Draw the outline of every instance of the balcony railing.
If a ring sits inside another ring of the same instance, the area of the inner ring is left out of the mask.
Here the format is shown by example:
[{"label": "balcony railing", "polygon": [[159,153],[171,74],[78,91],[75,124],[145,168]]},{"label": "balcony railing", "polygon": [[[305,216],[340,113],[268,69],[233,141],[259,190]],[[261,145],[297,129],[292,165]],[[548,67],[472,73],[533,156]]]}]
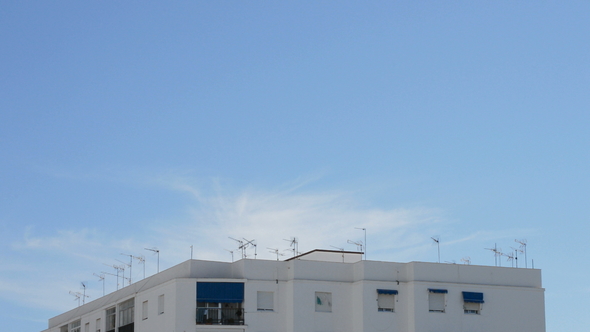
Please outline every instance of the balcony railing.
[{"label": "balcony railing", "polygon": [[243,309],[239,308],[197,308],[196,315],[196,324],[222,325],[244,325]]}]

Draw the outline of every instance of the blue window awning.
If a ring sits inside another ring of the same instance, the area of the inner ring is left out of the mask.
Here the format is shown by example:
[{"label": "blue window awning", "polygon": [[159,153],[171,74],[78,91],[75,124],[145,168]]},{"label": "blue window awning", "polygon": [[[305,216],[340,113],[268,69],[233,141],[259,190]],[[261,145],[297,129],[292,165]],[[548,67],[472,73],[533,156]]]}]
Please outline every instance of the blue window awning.
[{"label": "blue window awning", "polygon": [[200,302],[234,303],[240,303],[244,301],[244,283],[207,282],[197,282],[197,301]]},{"label": "blue window awning", "polygon": [[479,303],[484,303],[483,297],[483,293],[471,292],[463,292],[462,291],[463,295],[464,302]]},{"label": "blue window awning", "polygon": [[441,293],[445,294],[448,293],[448,290],[444,289],[433,289],[429,288],[428,291],[431,293]]},{"label": "blue window awning", "polygon": [[381,289],[377,289],[377,293],[379,294],[396,295],[398,294],[398,292],[397,290]]}]

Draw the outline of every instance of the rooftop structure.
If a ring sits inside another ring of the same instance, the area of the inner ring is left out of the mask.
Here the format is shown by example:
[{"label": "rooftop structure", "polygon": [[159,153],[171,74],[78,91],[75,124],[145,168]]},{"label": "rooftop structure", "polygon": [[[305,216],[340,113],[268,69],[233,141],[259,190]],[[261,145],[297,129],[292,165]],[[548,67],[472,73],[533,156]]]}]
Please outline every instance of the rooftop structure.
[{"label": "rooftop structure", "polygon": [[418,262],[402,263],[361,260],[361,252],[315,250],[284,261],[244,259],[232,263],[200,260],[189,260],[50,319],[47,332],[160,332],[164,331],[229,332],[264,331],[289,332],[331,331],[350,332],[395,331],[412,332],[445,331],[545,332],[544,297],[540,270],[532,269]]}]

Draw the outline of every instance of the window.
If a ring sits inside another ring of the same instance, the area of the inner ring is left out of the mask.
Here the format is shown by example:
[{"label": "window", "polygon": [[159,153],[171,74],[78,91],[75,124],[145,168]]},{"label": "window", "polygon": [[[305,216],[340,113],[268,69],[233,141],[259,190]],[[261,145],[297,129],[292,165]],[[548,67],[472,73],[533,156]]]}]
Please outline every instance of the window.
[{"label": "window", "polygon": [[398,290],[381,289],[377,289],[377,294],[378,312],[394,312],[395,306],[395,297],[398,293]]},{"label": "window", "polygon": [[144,301],[142,304],[142,320],[144,320],[148,319],[148,301]]},{"label": "window", "polygon": [[119,327],[127,326],[128,325],[133,323],[134,321],[134,298],[127,300],[119,304]]},{"label": "window", "polygon": [[68,325],[65,325],[63,326],[60,327],[60,332],[68,332]]},{"label": "window", "polygon": [[429,293],[429,312],[440,312],[444,313],[445,311],[445,294],[449,292],[445,289],[428,289]]},{"label": "window", "polygon": [[97,319],[96,320],[96,332],[101,332],[101,319],[99,318]]},{"label": "window", "polygon": [[117,308],[113,307],[106,310],[106,325],[105,330],[108,332],[114,332],[116,327],[116,309]]},{"label": "window", "polygon": [[158,315],[163,314],[164,312],[164,303],[165,297],[164,299],[164,294],[163,294],[158,297]]},{"label": "window", "polygon": [[84,331],[86,332],[90,332],[90,323],[85,323],[85,327]]},{"label": "window", "polygon": [[328,292],[315,292],[315,311],[318,312],[332,312],[332,294]]},{"label": "window", "polygon": [[226,282],[197,282],[197,313],[196,318],[197,324],[243,325],[244,325],[244,318],[242,306],[244,299],[244,283]]},{"label": "window", "polygon": [[469,292],[463,292],[464,306],[464,313],[467,314],[480,314],[482,306],[484,302],[483,297],[483,293]]},{"label": "window", "polygon": [[480,314],[481,306],[481,304],[479,303],[465,302],[464,305],[464,313],[467,314]]},{"label": "window", "polygon": [[69,332],[81,332],[81,323],[80,319],[69,324]]},{"label": "window", "polygon": [[274,307],[274,301],[273,292],[269,291],[258,291],[257,294],[257,310],[260,311],[273,311]]}]

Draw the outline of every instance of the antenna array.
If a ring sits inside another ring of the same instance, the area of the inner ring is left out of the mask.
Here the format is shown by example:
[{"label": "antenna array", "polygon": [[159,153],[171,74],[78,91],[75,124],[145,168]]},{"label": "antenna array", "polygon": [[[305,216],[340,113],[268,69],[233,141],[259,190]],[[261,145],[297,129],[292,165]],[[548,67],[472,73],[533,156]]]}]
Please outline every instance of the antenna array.
[{"label": "antenna array", "polygon": [[103,274],[97,275],[99,274],[93,273],[93,275],[99,278],[99,281],[101,281],[103,285],[103,297],[105,294],[105,275]]},{"label": "antenna array", "polygon": [[347,240],[348,245],[349,244],[353,244],[357,246],[357,251],[358,251],[362,252],[363,250],[363,242],[361,241],[356,242],[351,240]]},{"label": "antenna array", "polygon": [[293,257],[297,256],[298,253],[299,255],[298,246],[298,240],[296,237],[292,237],[292,238],[288,240],[286,239],[283,240],[290,242],[290,247],[293,247],[292,252],[293,250]]},{"label": "antenna array", "polygon": [[269,252],[276,254],[277,260],[277,261],[279,260],[279,256],[284,256],[284,254],[279,252],[279,249],[272,248],[268,248],[268,247],[266,248],[271,250]]}]

